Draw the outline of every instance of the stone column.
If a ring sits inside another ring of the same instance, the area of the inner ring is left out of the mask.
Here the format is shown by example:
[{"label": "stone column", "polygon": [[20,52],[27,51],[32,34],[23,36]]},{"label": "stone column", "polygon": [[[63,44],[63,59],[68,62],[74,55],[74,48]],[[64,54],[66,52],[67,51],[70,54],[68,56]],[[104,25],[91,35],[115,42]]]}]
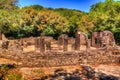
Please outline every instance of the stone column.
[{"label": "stone column", "polygon": [[101,37],[102,38],[103,37],[102,32],[99,32],[98,41],[98,47],[101,47],[102,45]]},{"label": "stone column", "polygon": [[89,50],[90,48],[90,42],[88,38],[86,41],[86,49]]},{"label": "stone column", "polygon": [[51,51],[51,43],[52,42],[48,41],[46,43],[46,49],[49,51]]},{"label": "stone column", "polygon": [[77,33],[75,39],[75,50],[80,50],[80,34]]},{"label": "stone column", "polygon": [[90,45],[90,40],[89,40],[87,35],[85,35],[86,45],[86,50],[89,51],[91,46]]},{"label": "stone column", "polygon": [[65,35],[63,41],[63,51],[68,51],[68,37],[69,36]]},{"label": "stone column", "polygon": [[40,48],[39,39],[40,38],[35,38],[34,44],[35,46],[35,50],[38,50]]},{"label": "stone column", "polygon": [[58,44],[59,50],[62,50],[63,48],[63,44],[62,46],[63,43],[62,36],[61,34],[58,38]]},{"label": "stone column", "polygon": [[91,46],[93,47],[97,47],[97,48],[101,46],[101,39],[102,35],[101,32],[93,32],[92,35],[92,39]]},{"label": "stone column", "polygon": [[65,34],[63,34],[59,36],[58,39],[59,50],[67,51],[68,49],[68,36]]},{"label": "stone column", "polygon": [[45,39],[42,37],[41,36],[39,40],[40,46],[40,52],[45,52]]},{"label": "stone column", "polygon": [[93,47],[95,47],[97,42],[97,32],[92,32],[92,36],[91,45]]}]

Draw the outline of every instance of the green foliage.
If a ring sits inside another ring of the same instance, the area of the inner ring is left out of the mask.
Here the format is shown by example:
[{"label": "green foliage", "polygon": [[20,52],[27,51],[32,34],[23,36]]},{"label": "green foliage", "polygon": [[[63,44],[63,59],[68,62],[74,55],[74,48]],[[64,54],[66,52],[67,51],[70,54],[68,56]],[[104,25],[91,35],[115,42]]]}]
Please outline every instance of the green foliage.
[{"label": "green foliage", "polygon": [[9,71],[9,72],[5,78],[7,80],[22,80],[22,75],[19,73],[11,71]]},{"label": "green foliage", "polygon": [[5,80],[5,78],[9,71],[10,70],[14,68],[14,65],[6,64],[2,64],[4,65],[0,65],[0,80]]},{"label": "green foliage", "polygon": [[18,8],[17,4],[18,0],[0,0],[0,9],[13,10]]},{"label": "green foliage", "polygon": [[[94,20],[94,24],[95,26],[93,30],[96,31],[110,30],[111,31],[116,35],[117,35],[118,32],[120,32],[120,10],[119,12],[120,6],[120,2],[116,2],[113,0],[107,0],[104,2],[100,2],[92,6],[92,7],[89,14],[92,18]],[[116,39],[119,38],[118,36],[115,36]]]},{"label": "green foliage", "polygon": [[27,6],[33,8],[35,10],[39,11],[45,9],[43,6],[39,5],[30,5],[32,6]]},{"label": "green foliage", "polygon": [[[86,15],[86,13],[78,10],[67,9],[63,8],[57,8],[59,9],[55,9],[54,11],[59,13],[66,18],[67,18],[68,22],[68,27],[69,25],[68,30],[66,33],[70,36],[75,36],[76,31],[79,29],[80,29],[80,27],[78,23],[81,21],[82,16]],[[82,29],[82,31],[86,31],[84,30]]]},{"label": "green foliage", "polygon": [[55,32],[53,28],[49,26],[45,27],[47,28],[44,28],[42,33],[45,35],[49,36],[53,36],[55,33]]},{"label": "green foliage", "polygon": [[[10,34],[19,33],[20,30],[23,24],[23,16],[22,15],[24,14],[19,11],[21,10],[15,10],[10,12],[7,10],[0,9],[2,10],[0,10],[1,14],[0,12],[0,19],[1,17],[0,22],[0,28],[1,32],[5,34],[9,34],[10,32]],[[18,35],[14,36],[15,37]]]},{"label": "green foliage", "polygon": [[14,71],[14,67],[15,69],[14,65],[8,64],[3,64],[5,65],[1,65],[0,68],[0,80],[21,80],[22,79],[22,75],[19,73]]},{"label": "green foliage", "polygon": [[7,37],[18,38],[33,36],[39,36],[41,33],[45,35],[52,36],[56,38],[57,37],[61,34],[64,33],[69,35],[70,36],[75,36],[76,31],[79,30],[80,30],[88,34],[88,36],[91,32],[96,31],[98,31],[109,30],[113,32],[115,36],[116,40],[120,36],[116,36],[120,31],[120,2],[118,1],[115,2],[114,0],[105,0],[105,2],[99,2],[93,5],[92,6],[89,13],[87,13],[77,10],[62,8],[55,9],[51,8],[46,8],[40,5],[33,5],[25,7],[21,9],[17,8],[17,4],[18,0],[0,0],[0,31],[6,35]]},{"label": "green foliage", "polygon": [[42,70],[38,69],[40,70],[33,70],[33,72],[37,74],[40,78],[44,76],[45,74]]},{"label": "green foliage", "polygon": [[119,24],[120,18],[119,14],[120,14],[118,11],[119,7],[118,7],[120,3],[120,2],[115,2],[112,0],[107,0],[104,2],[100,2],[92,6],[91,10],[90,11],[90,16],[93,17],[95,25],[95,28],[93,28],[97,31],[98,29],[98,31],[103,30],[109,30],[113,32],[115,32],[120,25]]}]

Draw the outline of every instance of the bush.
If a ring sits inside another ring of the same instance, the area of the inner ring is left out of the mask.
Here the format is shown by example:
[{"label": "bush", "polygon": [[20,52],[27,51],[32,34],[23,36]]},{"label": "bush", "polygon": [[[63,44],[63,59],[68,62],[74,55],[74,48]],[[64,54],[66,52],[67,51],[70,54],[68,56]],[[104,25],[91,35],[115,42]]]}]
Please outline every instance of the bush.
[{"label": "bush", "polygon": [[9,72],[5,79],[8,80],[22,80],[22,75],[19,73],[17,73],[13,71],[12,71],[10,72]]}]

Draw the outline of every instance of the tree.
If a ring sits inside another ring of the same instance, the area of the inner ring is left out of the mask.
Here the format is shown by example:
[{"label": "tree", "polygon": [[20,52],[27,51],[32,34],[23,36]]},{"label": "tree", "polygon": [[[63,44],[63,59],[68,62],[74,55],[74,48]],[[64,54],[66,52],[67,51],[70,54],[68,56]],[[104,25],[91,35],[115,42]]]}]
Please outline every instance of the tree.
[{"label": "tree", "polygon": [[68,22],[69,22],[68,26],[69,26],[67,34],[70,36],[75,36],[76,31],[77,32],[79,24],[78,23],[83,15],[87,14],[83,12],[78,10],[71,9],[61,8],[57,8],[59,9],[55,9],[54,11],[60,13],[62,17],[63,15],[66,19],[67,17]]},{"label": "tree", "polygon": [[78,22],[77,21],[78,29],[86,33],[91,32],[92,32],[94,25],[93,20],[89,17],[90,16],[86,14],[85,16],[84,14]]},{"label": "tree", "polygon": [[26,14],[24,20],[25,23],[24,24],[26,27],[27,29],[27,25],[29,27],[34,26],[32,27],[38,30],[35,32],[41,32],[46,35],[57,36],[62,33],[66,33],[68,30],[68,22],[66,18],[62,16],[58,13],[53,11],[53,10],[44,9],[39,11],[39,10],[34,9],[31,7],[26,7],[22,9],[22,13],[23,12]]},{"label": "tree", "polygon": [[118,5],[117,4],[119,3],[112,1],[114,0],[107,0],[104,2],[100,2],[92,6],[91,10],[90,11],[90,15],[93,19],[95,23],[95,28],[96,32],[98,29],[98,31],[102,30],[100,31],[104,30],[108,29],[106,30],[112,30],[110,31],[115,32],[117,29],[117,27],[119,23],[120,18],[119,20],[119,15],[120,13],[118,13],[118,8],[117,10]]},{"label": "tree", "polygon": [[30,5],[32,6],[28,6],[34,9],[35,10],[39,11],[45,9],[43,6],[39,5]]},{"label": "tree", "polygon": [[[8,10],[7,10],[0,10],[0,29],[2,33],[7,34],[7,36],[14,36],[14,37],[18,35],[14,35],[17,33],[15,32],[19,33],[19,30],[22,24],[23,24],[22,13],[18,11],[20,10],[11,11],[10,13]],[[18,14],[18,12],[19,12],[19,13]]]},{"label": "tree", "polygon": [[0,0],[0,9],[13,10],[19,7],[17,5],[18,0]]},{"label": "tree", "polygon": [[116,2],[112,0],[107,0],[104,2],[100,2],[92,6],[92,7],[89,14],[92,18],[94,21],[94,26],[95,24],[94,31],[99,31],[108,30],[112,31],[115,35],[115,36],[116,40],[118,37],[116,35],[119,34],[120,30],[119,32],[120,28],[120,10],[119,12],[120,6],[120,2]]},{"label": "tree", "polygon": [[[46,35],[58,35],[62,33],[66,33],[68,30],[68,23],[66,18],[61,16],[60,15],[60,14],[51,10],[44,10],[39,12],[37,18],[36,16],[36,21],[38,25],[39,30],[43,30],[41,31]],[[45,32],[48,31],[49,31],[50,29],[50,32]]]}]

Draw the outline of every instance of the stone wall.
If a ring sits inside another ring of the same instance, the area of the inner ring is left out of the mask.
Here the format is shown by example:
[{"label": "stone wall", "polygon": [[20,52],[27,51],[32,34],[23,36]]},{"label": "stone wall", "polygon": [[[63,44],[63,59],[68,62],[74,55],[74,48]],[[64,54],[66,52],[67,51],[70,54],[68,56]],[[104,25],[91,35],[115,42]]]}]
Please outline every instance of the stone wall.
[{"label": "stone wall", "polygon": [[87,52],[87,51],[71,52],[53,52],[41,53],[41,55],[38,51],[38,53],[34,52],[24,53],[11,53],[13,54],[5,52],[3,53],[5,54],[1,53],[0,52],[0,57],[13,60],[17,61],[19,63],[16,65],[23,67],[23,66],[26,67],[47,67],[62,66],[75,65],[88,64],[86,65],[90,64],[94,65],[95,64],[120,64],[120,49],[117,49],[117,48],[113,50],[113,48],[108,48],[110,49],[100,49],[94,50]]},{"label": "stone wall", "polygon": [[105,31],[101,32],[93,32],[92,35],[92,39],[91,46],[99,48],[101,47],[108,46],[115,46],[115,40],[113,34],[109,31]]}]

